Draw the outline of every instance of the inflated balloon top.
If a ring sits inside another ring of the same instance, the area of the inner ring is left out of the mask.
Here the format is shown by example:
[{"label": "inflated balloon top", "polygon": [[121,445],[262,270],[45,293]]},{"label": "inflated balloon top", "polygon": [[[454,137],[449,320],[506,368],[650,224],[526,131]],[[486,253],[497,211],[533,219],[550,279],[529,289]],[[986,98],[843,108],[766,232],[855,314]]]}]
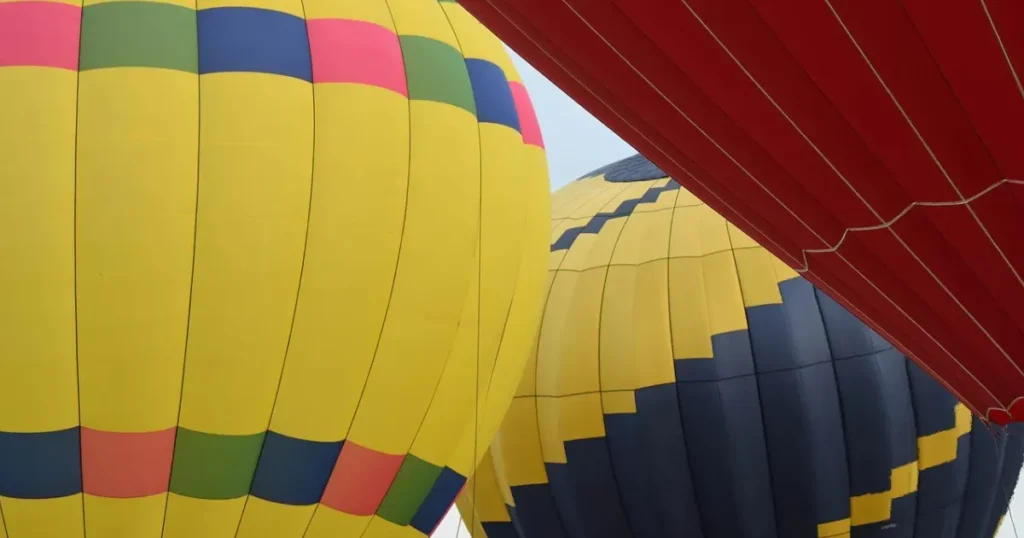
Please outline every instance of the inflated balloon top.
[{"label": "inflated balloon top", "polygon": [[743,0],[461,0],[467,9],[566,93],[703,200],[937,376],[977,414],[997,423],[1024,421],[1024,185],[1024,4],[1019,0]]},{"label": "inflated balloon top", "polygon": [[541,310],[549,201],[543,145],[529,98],[500,42],[456,3],[431,0],[173,0],[169,1],[13,1],[0,7],[0,536],[80,538],[411,537],[428,534],[444,514],[496,431],[523,369]]},{"label": "inflated balloon top", "polygon": [[548,295],[538,345],[491,452],[460,497],[460,510],[477,538],[640,538],[667,536],[717,538],[838,538],[863,537],[991,538],[1006,509],[1024,459],[1024,426],[990,429],[934,380],[856,318],[643,158],[637,157],[612,164],[554,193]]}]

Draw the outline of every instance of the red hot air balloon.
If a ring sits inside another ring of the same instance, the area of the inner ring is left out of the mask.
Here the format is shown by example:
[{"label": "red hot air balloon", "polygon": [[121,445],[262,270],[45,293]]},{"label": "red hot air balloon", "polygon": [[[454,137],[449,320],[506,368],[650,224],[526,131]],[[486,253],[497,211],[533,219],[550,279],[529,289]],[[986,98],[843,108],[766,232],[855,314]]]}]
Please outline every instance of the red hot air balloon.
[{"label": "red hot air balloon", "polygon": [[1024,420],[1024,240],[1024,130],[1024,3],[1013,0],[789,0],[462,0],[462,4],[548,77],[679,182],[861,318],[939,378],[978,414],[999,423]]}]

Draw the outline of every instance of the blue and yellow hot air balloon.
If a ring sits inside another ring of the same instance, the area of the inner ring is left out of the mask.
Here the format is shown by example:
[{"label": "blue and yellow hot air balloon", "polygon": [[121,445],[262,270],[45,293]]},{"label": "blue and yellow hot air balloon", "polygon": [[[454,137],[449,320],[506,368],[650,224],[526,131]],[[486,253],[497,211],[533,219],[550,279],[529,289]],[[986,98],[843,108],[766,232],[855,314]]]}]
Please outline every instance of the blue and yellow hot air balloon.
[{"label": "blue and yellow hot air balloon", "polygon": [[549,194],[541,135],[527,94],[500,42],[454,2],[430,0],[284,0],[0,1],[0,538],[238,538],[411,537],[428,535],[450,505],[499,425],[525,364],[542,308]]},{"label": "blue and yellow hot air balloon", "polygon": [[460,507],[476,538],[638,538],[678,536],[712,538],[991,538],[1014,490],[1024,455],[1024,428],[989,429],[934,380],[849,313],[648,162],[638,157],[612,164],[564,187],[554,195],[548,296],[538,347],[490,454],[460,498]]}]

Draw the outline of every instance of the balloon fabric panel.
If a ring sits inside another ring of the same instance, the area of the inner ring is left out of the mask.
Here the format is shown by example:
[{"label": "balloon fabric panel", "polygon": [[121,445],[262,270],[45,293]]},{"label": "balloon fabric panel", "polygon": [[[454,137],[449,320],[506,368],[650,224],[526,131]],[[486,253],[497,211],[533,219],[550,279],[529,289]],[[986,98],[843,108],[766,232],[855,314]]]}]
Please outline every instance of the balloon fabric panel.
[{"label": "balloon fabric panel", "polygon": [[637,156],[588,174],[554,194],[548,298],[538,347],[503,425],[477,475],[459,499],[460,507],[476,538],[703,536],[827,538],[886,536],[964,538],[991,537],[1016,485],[1024,449],[1024,432],[1016,424],[1006,429],[987,426],[949,392],[858,319],[645,160]]},{"label": "balloon fabric panel", "polygon": [[1024,395],[1024,249],[1018,248],[1024,187],[1021,135],[1013,126],[1024,120],[1024,96],[1020,83],[1024,54],[1021,3],[1003,0],[945,2],[941,10],[926,2],[644,0],[599,2],[524,0],[466,0],[462,3],[522,56],[598,118],[715,209],[941,379],[978,415],[1002,424],[1015,419],[1013,407]]},{"label": "balloon fabric panel", "polygon": [[86,2],[0,1],[0,162],[2,289],[0,372],[0,537],[192,537],[317,536],[411,537],[429,534],[448,510],[500,424],[535,336],[543,292],[543,236],[549,199],[543,143],[529,98],[500,42],[456,3],[419,0],[356,2],[317,0]]}]

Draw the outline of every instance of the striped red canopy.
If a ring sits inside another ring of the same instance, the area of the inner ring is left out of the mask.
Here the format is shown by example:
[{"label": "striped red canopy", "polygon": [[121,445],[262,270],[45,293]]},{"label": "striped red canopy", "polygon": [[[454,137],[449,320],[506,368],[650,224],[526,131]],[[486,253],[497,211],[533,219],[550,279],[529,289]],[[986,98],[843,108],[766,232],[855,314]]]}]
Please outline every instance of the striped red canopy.
[{"label": "striped red canopy", "polygon": [[999,423],[1024,419],[1024,366],[1024,22],[1024,1],[1006,0],[460,0],[464,5],[534,66],[656,164],[848,308],[944,382],[977,413]]}]

